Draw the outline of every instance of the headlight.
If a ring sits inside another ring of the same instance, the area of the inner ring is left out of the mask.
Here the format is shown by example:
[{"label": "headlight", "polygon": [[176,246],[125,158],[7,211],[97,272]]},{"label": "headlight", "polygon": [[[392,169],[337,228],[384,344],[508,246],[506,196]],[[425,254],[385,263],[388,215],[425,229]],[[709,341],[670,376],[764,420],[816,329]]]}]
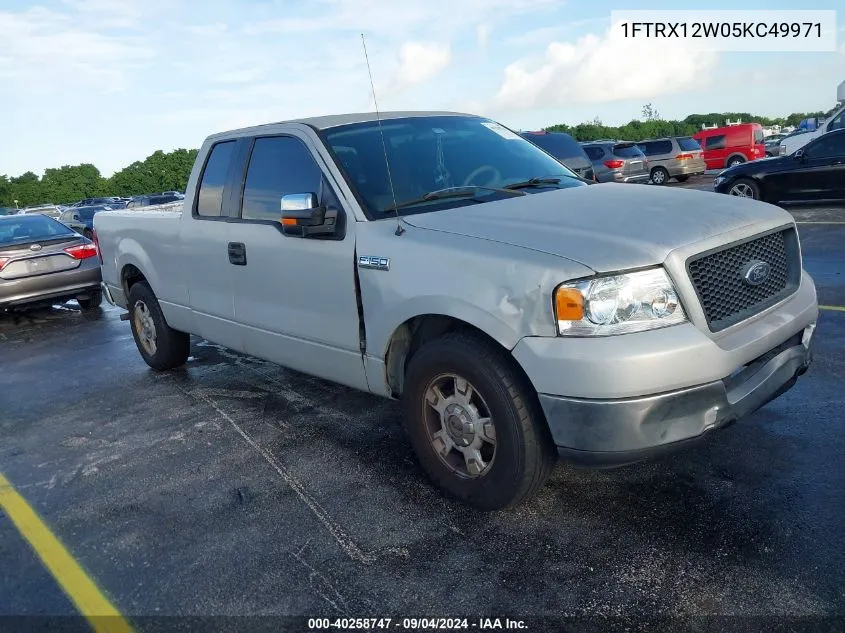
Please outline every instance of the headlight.
[{"label": "headlight", "polygon": [[554,304],[559,335],[566,336],[602,336],[635,332],[659,328],[681,323],[687,320],[673,285],[662,267],[633,273],[599,277],[563,284],[555,290]]}]

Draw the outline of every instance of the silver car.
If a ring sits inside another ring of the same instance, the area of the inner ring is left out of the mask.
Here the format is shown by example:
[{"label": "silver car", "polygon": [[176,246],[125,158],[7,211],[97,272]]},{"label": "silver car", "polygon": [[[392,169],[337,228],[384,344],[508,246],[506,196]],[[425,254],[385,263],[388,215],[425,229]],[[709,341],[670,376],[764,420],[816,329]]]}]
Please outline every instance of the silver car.
[{"label": "silver car", "polygon": [[100,264],[97,247],[92,241],[80,235],[61,223],[44,215],[33,213],[0,217],[0,311],[16,308],[57,303],[75,299],[83,310],[93,309],[100,306],[102,298]]},{"label": "silver car", "polygon": [[644,140],[637,144],[647,157],[650,168],[650,179],[654,185],[664,185],[672,178],[676,178],[680,182],[685,182],[691,176],[703,175],[706,169],[706,165],[703,155],[703,151],[698,141],[690,137],[668,137],[664,138]]},{"label": "silver car", "polygon": [[608,141],[598,141],[600,142],[583,143],[582,146],[592,162],[596,180],[601,183],[611,182],[628,183],[647,183],[650,178],[648,158],[636,144],[630,142]]}]

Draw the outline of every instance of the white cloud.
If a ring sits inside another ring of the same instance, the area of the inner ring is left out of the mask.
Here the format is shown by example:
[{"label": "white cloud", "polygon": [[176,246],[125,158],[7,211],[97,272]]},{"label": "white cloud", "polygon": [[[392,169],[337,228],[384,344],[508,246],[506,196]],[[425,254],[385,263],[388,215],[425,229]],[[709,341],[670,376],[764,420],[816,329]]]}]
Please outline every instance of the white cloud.
[{"label": "white cloud", "polygon": [[619,29],[607,31],[604,36],[589,34],[573,42],[556,42],[549,44],[541,59],[526,58],[512,63],[505,68],[503,81],[495,99],[495,106],[503,111],[526,110],[541,107],[552,107],[571,103],[606,102],[638,98],[648,98],[700,87],[707,82],[717,60],[715,53],[692,50],[665,40],[635,40],[623,38]]},{"label": "white cloud", "polygon": [[400,90],[406,87],[421,84],[431,79],[448,67],[451,61],[451,51],[448,43],[428,42],[406,42],[400,47],[399,58],[399,65],[388,84],[388,90]]},{"label": "white cloud", "polygon": [[17,91],[38,92],[50,91],[59,92],[71,87],[102,92],[112,92],[124,89],[127,84],[126,76],[132,69],[154,57],[155,53],[141,39],[131,36],[120,36],[102,33],[75,19],[73,15],[63,14],[41,7],[34,7],[21,13],[0,13],[0,61],[0,77],[7,81],[6,87]]}]

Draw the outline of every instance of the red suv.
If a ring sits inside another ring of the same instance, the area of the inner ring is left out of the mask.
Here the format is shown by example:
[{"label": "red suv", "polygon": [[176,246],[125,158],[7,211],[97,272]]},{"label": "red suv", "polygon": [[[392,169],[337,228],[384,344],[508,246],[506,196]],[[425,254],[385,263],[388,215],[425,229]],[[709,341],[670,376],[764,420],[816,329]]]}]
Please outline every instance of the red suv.
[{"label": "red suv", "polygon": [[762,126],[758,123],[746,123],[711,129],[702,130],[693,135],[702,147],[707,169],[721,169],[766,156]]}]

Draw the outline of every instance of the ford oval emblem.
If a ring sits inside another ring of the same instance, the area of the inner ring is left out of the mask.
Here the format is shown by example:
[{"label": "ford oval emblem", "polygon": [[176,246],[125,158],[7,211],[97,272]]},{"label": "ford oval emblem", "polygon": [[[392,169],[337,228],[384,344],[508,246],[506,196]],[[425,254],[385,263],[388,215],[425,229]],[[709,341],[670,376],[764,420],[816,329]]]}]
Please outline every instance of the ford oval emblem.
[{"label": "ford oval emblem", "polygon": [[756,260],[750,262],[743,267],[742,273],[742,277],[745,283],[752,286],[757,286],[762,284],[769,279],[771,270],[770,264],[764,261]]}]

